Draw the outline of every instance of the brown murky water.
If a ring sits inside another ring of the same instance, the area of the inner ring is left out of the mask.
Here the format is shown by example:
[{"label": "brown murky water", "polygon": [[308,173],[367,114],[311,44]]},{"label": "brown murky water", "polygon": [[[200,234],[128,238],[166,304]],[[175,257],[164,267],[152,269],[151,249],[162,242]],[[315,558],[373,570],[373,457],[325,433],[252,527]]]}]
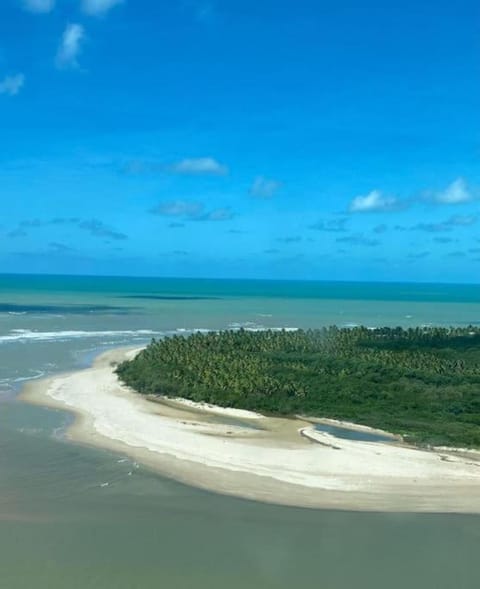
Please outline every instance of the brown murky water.
[{"label": "brown murky water", "polygon": [[52,437],[52,432],[66,424],[68,418],[65,414],[28,406],[13,401],[0,404],[0,587],[7,589],[66,589],[123,589],[164,587],[209,589],[254,587],[283,589],[305,583],[328,589],[345,589],[352,586],[368,589],[418,587],[425,589],[477,589],[480,585],[480,517],[447,515],[397,515],[316,511],[272,506],[209,494],[160,477],[118,455],[76,446]]}]

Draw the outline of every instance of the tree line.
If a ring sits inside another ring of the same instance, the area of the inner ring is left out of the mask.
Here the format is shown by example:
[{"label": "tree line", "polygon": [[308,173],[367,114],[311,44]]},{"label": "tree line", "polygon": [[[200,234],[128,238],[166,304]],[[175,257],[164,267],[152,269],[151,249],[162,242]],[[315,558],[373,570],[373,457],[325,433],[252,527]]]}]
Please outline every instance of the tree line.
[{"label": "tree line", "polygon": [[315,330],[277,331],[270,330],[255,332],[244,330],[201,333],[155,340],[133,360],[117,366],[117,374],[124,383],[143,394],[185,398],[191,400],[285,416],[298,414],[349,420],[401,434],[412,442],[480,447],[480,329],[471,326],[464,328],[421,327],[406,329],[400,328],[340,328],[333,326]]}]

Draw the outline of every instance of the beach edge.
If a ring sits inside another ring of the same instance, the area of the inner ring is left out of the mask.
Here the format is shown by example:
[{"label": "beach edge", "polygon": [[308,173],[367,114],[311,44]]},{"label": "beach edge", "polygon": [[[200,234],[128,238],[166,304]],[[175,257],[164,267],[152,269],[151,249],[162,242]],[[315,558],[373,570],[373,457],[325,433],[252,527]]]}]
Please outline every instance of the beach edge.
[{"label": "beach edge", "polygon": [[[159,415],[158,407],[137,393],[132,392],[119,382],[114,373],[114,366],[124,360],[131,358],[143,348],[129,346],[99,353],[88,368],[52,376],[48,378],[27,382],[20,393],[19,399],[24,402],[64,411],[74,415],[74,421],[65,433],[66,439],[79,444],[107,449],[130,457],[161,475],[203,490],[267,503],[308,508],[355,511],[393,512],[458,513],[480,513],[480,500],[471,484],[463,485],[463,496],[460,484],[455,497],[434,490],[437,480],[426,486],[429,492],[425,499],[425,489],[413,489],[407,484],[387,485],[383,488],[367,490],[327,489],[289,482],[267,475],[263,472],[243,472],[234,468],[224,468],[188,459],[173,452],[167,448],[163,451],[154,450],[146,445],[132,443],[113,430],[110,436],[99,430],[97,421],[98,415],[83,408],[70,396],[67,402],[51,393],[63,385],[80,387],[88,382],[93,395],[101,393],[100,386],[95,381],[96,374],[106,378],[104,387],[110,387],[109,393],[129,402],[129,407],[140,415]],[[195,420],[204,425],[203,417],[208,413],[221,414],[222,408],[197,407],[189,403],[183,405],[178,402],[178,407],[170,412],[176,416],[161,415],[162,421]],[[300,418],[296,424],[289,422],[306,444],[323,443],[327,438],[320,434],[320,440],[305,434],[301,429],[302,422]],[[480,464],[478,464],[478,482],[480,486]],[[455,451],[442,449],[443,454]],[[260,417],[267,423],[271,418]],[[221,442],[223,436],[215,434]],[[308,425],[308,421],[303,421],[303,426]],[[260,450],[258,445],[251,450]]]}]

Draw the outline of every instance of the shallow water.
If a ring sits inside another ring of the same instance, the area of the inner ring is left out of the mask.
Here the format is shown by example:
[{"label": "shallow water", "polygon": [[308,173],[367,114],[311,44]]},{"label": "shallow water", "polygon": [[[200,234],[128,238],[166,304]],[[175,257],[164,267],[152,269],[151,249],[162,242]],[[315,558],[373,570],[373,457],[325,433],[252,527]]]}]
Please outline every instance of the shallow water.
[{"label": "shallow water", "polygon": [[[406,307],[419,323],[473,322],[480,318],[480,305],[473,300],[477,290],[462,291],[457,298],[465,302],[447,303],[452,291],[438,286],[412,292],[402,285],[396,302],[393,287],[384,289],[380,304],[373,299],[378,293],[356,286],[354,300],[346,286],[341,293],[338,285],[327,287],[329,296],[336,292],[339,300],[322,299],[315,287],[304,285],[301,297],[291,284],[277,286],[261,283],[247,285],[161,282],[133,283],[86,280],[0,279],[0,303],[37,307],[20,315],[0,312],[0,589],[77,589],[189,588],[285,588],[312,582],[323,589],[398,589],[408,587],[427,589],[477,589],[480,585],[480,516],[406,515],[335,512],[279,507],[215,495],[168,480],[118,454],[67,443],[62,436],[72,418],[66,413],[20,403],[15,396],[25,379],[85,366],[97,352],[114,346],[146,343],[154,335],[177,329],[224,327],[234,324],[252,326],[316,326],[338,322],[339,316],[354,323],[408,324]],[[69,313],[64,307],[74,304],[122,308]],[[128,295],[187,297],[180,299],[126,299]],[[38,306],[51,308],[40,313]]]},{"label": "shallow water", "polygon": [[[118,455],[72,445],[51,437],[50,432],[66,426],[65,414],[8,402],[2,406],[0,421],[0,575],[2,586],[11,589],[34,587],[40,589],[186,587],[286,587],[316,578],[322,587],[337,589],[354,586],[364,588],[390,587],[477,588],[480,581],[477,553],[480,540],[480,518],[469,516],[368,514],[318,511],[271,506],[206,493],[162,478]],[[43,424],[37,429],[31,427],[32,423]]]},{"label": "shallow water", "polygon": [[393,438],[391,436],[359,430],[355,430],[347,428],[325,424],[315,424],[315,429],[322,432],[328,433],[338,438],[340,438],[354,441],[377,442],[392,442]]}]

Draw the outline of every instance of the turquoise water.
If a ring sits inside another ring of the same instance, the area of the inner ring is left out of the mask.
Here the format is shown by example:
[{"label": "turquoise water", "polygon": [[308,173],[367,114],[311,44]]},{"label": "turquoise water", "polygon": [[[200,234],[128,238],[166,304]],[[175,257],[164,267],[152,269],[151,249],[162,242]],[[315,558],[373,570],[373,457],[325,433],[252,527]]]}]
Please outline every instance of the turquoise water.
[{"label": "turquoise water", "polygon": [[0,276],[0,587],[7,589],[122,589],[143,588],[283,588],[314,582],[323,589],[421,587],[427,589],[477,589],[480,585],[480,567],[477,556],[480,539],[479,516],[366,514],[303,510],[254,503],[208,493],[162,478],[123,456],[65,442],[64,433],[72,419],[68,413],[30,406],[18,401],[17,394],[25,380],[87,365],[99,351],[120,345],[147,343],[151,337],[214,328],[315,327],[328,324],[353,325],[479,324],[480,318],[480,286],[369,284],[58,277]]},{"label": "turquoise water", "polygon": [[43,292],[52,293],[70,293],[74,295],[89,293],[109,295],[119,298],[128,295],[154,295],[189,296],[285,298],[292,299],[304,298],[346,300],[361,300],[433,302],[443,302],[480,303],[480,284],[376,283],[336,282],[237,280],[165,278],[97,277],[45,275],[0,275],[0,284],[3,292],[32,293],[36,296]]}]

